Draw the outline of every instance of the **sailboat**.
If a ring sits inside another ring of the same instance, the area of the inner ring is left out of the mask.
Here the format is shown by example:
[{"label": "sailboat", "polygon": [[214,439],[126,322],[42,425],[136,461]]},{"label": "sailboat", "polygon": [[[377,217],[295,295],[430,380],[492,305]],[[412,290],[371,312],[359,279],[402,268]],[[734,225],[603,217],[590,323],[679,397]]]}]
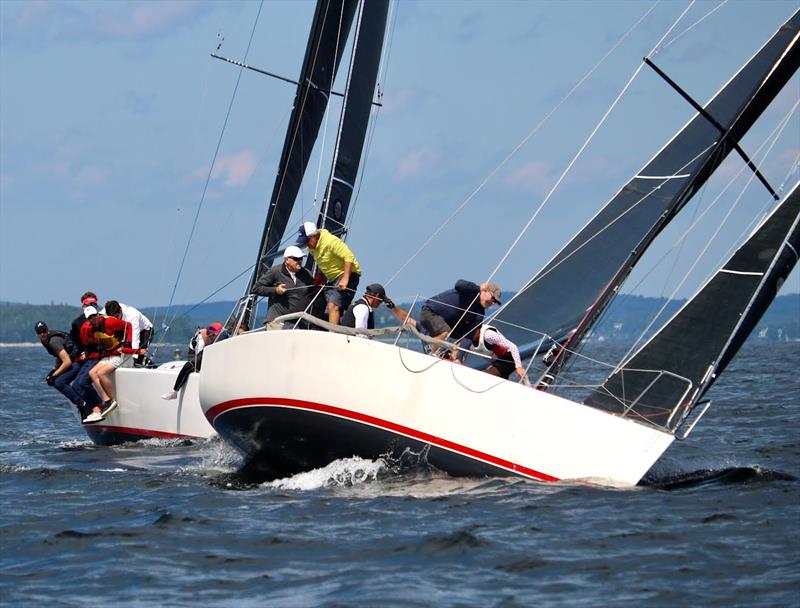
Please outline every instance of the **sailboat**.
[{"label": "sailboat", "polygon": [[[314,14],[279,165],[280,169],[272,194],[256,265],[248,291],[276,256],[326,111],[340,63],[345,52],[351,25],[356,24],[345,106],[339,130],[340,136],[335,174],[325,200],[331,201],[324,225],[340,235],[359,164],[375,83],[389,0],[379,0],[359,5],[358,0],[319,0]],[[199,392],[200,374],[193,372],[176,400],[164,400],[160,397],[172,388],[183,362],[170,362],[156,369],[124,368],[116,370],[113,377],[118,408],[100,423],[83,426],[91,440],[100,445],[111,445],[148,438],[211,438],[217,434],[200,407]],[[232,316],[240,321],[253,313],[254,298],[247,297],[240,302]]]},{"label": "sailboat", "polygon": [[[773,195],[778,196],[740,145],[741,139],[800,66],[800,11],[792,16],[707,104],[701,106],[649,60],[645,60],[696,109],[696,115],[492,318],[529,355],[548,353],[535,364],[541,375],[535,389],[437,358],[398,343],[366,339],[303,314],[290,316],[318,324],[330,331],[253,331],[209,347],[199,381],[199,400],[204,413],[217,432],[269,478],[283,477],[324,466],[336,459],[354,456],[402,461],[410,456],[453,475],[514,475],[542,481],[583,480],[618,486],[635,485],[676,439],[686,437],[709,404],[701,399],[744,341],[798,259],[798,211],[797,185],[706,285],[668,324],[582,401],[569,399],[550,390],[649,246],[730,154],[734,151]],[[258,261],[275,254],[270,249],[286,225],[271,207]],[[706,339],[700,353],[686,342],[701,335]],[[244,318],[251,304],[243,302],[233,318]],[[722,293],[726,313],[716,311]],[[366,366],[369,372],[355,376],[353,370]],[[415,331],[407,325],[396,332]]]}]

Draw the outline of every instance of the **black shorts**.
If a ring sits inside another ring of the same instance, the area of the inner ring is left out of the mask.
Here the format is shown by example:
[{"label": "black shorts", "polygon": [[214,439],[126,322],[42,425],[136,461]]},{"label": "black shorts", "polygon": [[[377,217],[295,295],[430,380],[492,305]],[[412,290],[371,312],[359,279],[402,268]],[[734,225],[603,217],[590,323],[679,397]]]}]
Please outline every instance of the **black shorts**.
[{"label": "black shorts", "polygon": [[328,283],[324,293],[325,301],[329,304],[334,304],[344,311],[350,306],[355,295],[360,278],[360,274],[351,272],[346,290],[338,290],[338,283],[341,279],[342,275],[340,275]]},{"label": "black shorts", "polygon": [[449,334],[451,330],[450,326],[446,322],[443,317],[435,313],[426,305],[422,308],[419,319],[419,322],[428,334],[433,337],[443,334]]},{"label": "black shorts", "polygon": [[490,365],[495,367],[498,371],[501,378],[508,379],[512,373],[516,370],[516,365],[511,357],[505,358],[497,358],[493,359]]}]

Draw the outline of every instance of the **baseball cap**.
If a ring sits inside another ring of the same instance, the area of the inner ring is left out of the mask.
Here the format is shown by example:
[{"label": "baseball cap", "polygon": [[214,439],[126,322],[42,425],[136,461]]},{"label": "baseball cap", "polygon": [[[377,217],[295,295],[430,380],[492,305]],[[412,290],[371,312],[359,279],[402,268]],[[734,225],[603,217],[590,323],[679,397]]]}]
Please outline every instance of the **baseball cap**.
[{"label": "baseball cap", "polygon": [[217,322],[213,322],[215,323],[210,324],[207,328],[208,333],[210,333],[214,335],[219,334],[222,330],[223,328],[221,324]]},{"label": "baseball cap", "polygon": [[317,226],[312,222],[304,222],[299,230],[299,235],[296,244],[301,247],[306,245],[308,241],[308,237],[318,232]]},{"label": "baseball cap", "polygon": [[83,308],[83,312],[86,319],[94,315],[98,315],[98,309],[93,306],[87,306]]},{"label": "baseball cap", "polygon": [[285,250],[283,256],[285,258],[302,258],[304,255],[301,249],[294,245],[289,245]]},{"label": "baseball cap", "polygon": [[84,306],[88,306],[90,305],[97,304],[97,300],[96,297],[91,296],[87,296],[81,300],[81,304]]},{"label": "baseball cap", "polygon": [[382,300],[386,300],[386,293],[384,288],[381,284],[375,283],[367,286],[366,291],[367,294],[375,296]]},{"label": "baseball cap", "polygon": [[40,321],[35,324],[35,333],[38,334],[43,334],[48,332],[48,326],[42,321]]}]

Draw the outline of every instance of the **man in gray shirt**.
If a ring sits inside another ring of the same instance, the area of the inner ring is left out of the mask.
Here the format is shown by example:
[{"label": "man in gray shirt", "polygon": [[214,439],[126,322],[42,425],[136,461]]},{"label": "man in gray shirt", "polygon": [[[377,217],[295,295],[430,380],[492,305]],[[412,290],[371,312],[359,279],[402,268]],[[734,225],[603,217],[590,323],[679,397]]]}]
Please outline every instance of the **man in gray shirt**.
[{"label": "man in gray shirt", "polygon": [[290,246],[285,249],[283,262],[271,268],[259,278],[253,288],[253,294],[269,297],[269,303],[266,321],[270,322],[279,316],[291,313],[304,311],[309,303],[310,295],[310,288],[313,284],[313,278],[309,271],[303,267],[303,252],[298,246]]}]

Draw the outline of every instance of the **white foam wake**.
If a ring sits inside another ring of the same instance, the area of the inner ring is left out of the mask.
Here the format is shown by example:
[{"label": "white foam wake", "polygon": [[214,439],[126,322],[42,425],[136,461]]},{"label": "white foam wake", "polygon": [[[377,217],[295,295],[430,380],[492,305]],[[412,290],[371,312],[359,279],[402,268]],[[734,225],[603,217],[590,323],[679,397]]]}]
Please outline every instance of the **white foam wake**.
[{"label": "white foam wake", "polygon": [[373,461],[355,457],[335,461],[322,468],[298,474],[288,478],[277,480],[263,484],[267,487],[286,490],[311,490],[328,487],[348,487],[376,481],[380,473],[388,468],[386,464],[382,459]]}]

